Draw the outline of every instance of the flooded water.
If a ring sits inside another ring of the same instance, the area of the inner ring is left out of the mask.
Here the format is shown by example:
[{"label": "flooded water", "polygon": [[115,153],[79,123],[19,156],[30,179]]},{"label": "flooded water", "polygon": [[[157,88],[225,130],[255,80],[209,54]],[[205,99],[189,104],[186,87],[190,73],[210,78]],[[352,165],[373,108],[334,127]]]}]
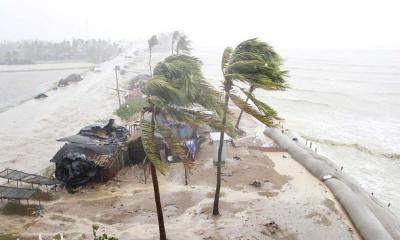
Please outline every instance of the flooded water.
[{"label": "flooded water", "polygon": [[107,87],[114,87],[115,81],[113,67],[122,60],[116,59],[101,65],[103,71],[99,73],[88,72],[84,74],[84,78],[81,82],[73,83],[68,86],[46,92],[49,97],[38,100],[34,99],[18,104],[21,100],[30,99],[37,94],[50,88],[61,78],[72,72],[83,71],[82,69],[74,70],[32,71],[17,73],[12,72],[0,73],[1,79],[1,106],[15,105],[0,113],[0,162],[1,168],[15,168],[33,173],[40,171],[49,166],[49,161],[62,145],[57,139],[74,134],[81,128],[98,120],[106,120],[113,116],[113,112],[118,106],[118,101],[113,90]]},{"label": "flooded water", "polygon": [[71,63],[64,64],[47,64],[31,65],[9,66],[4,65],[0,66],[0,112],[4,111],[25,101],[30,99],[39,94],[45,92],[54,87],[61,78],[64,78],[70,74],[75,73],[82,73],[88,70],[88,69],[91,64],[85,63],[79,63],[75,64]]},{"label": "flooded water", "polygon": [[[286,50],[279,51],[285,59],[285,65],[290,71],[289,83],[291,87],[287,92],[266,92],[258,89],[255,94],[274,107],[285,120],[284,127],[293,131],[301,137],[313,141],[313,148],[317,147],[318,152],[328,157],[339,165],[344,167],[344,171],[356,178],[361,185],[385,204],[391,203],[391,209],[400,216],[400,151],[400,51],[388,51],[384,50],[370,51],[334,51]],[[218,88],[221,84],[220,57],[223,49],[204,49],[196,53],[203,61],[206,75]]]}]

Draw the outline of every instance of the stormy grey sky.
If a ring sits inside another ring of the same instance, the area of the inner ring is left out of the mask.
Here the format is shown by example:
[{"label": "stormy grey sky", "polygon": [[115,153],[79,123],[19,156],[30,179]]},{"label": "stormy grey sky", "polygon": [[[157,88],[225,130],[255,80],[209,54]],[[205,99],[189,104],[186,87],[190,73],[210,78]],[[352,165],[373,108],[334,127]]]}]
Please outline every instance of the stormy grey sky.
[{"label": "stormy grey sky", "polygon": [[108,1],[104,0],[0,0],[0,40],[40,39],[59,40],[81,37],[85,38],[126,39],[148,38],[152,34],[164,31],[183,30],[191,37],[195,45],[233,45],[241,40],[253,37],[259,37],[279,47],[330,48],[400,48],[400,31],[398,31],[400,2],[396,0],[285,0],[203,0],[199,1],[177,0],[143,0],[139,1],[117,0]]}]

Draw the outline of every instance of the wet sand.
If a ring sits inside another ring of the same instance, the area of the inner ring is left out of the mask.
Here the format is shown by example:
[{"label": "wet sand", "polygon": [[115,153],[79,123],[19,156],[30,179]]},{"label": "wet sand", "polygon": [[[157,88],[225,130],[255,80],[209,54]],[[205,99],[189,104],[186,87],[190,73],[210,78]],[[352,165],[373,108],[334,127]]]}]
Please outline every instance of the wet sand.
[{"label": "wet sand", "polygon": [[[344,211],[334,198],[328,188],[311,175],[285,152],[265,152],[257,150],[249,150],[250,146],[272,145],[272,142],[264,142],[251,135],[256,133],[249,130],[248,136],[237,140],[237,149],[229,145],[227,160],[223,167],[221,202],[220,206],[221,216],[215,218],[211,215],[215,185],[216,170],[212,162],[212,145],[208,143],[203,144],[194,167],[191,171],[188,186],[184,186],[184,173],[182,163],[171,164],[168,173],[164,176],[160,175],[161,196],[168,239],[340,239],[360,239]],[[144,183],[143,171],[138,166],[122,170],[115,179],[105,184],[92,184],[81,189],[78,193],[71,195],[64,191],[56,193],[58,200],[45,203],[45,212],[43,218],[23,217],[6,217],[0,215],[0,231],[13,229],[23,236],[30,237],[42,232],[44,236],[53,236],[62,230],[67,239],[90,239],[92,224],[100,225],[100,230],[123,239],[156,239],[158,235],[157,219],[151,182]],[[246,118],[242,125],[254,126],[255,122]],[[249,184],[258,180],[262,185],[258,187]]]}]

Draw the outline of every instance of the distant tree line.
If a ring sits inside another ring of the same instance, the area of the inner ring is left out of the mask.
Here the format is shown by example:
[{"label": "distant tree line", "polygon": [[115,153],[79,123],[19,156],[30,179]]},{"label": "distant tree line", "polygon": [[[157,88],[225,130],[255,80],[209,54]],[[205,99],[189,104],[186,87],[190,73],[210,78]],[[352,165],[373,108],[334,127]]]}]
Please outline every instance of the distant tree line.
[{"label": "distant tree line", "polygon": [[118,44],[109,41],[92,39],[88,40],[78,39],[74,39],[70,41],[53,42],[37,40],[29,41],[13,41],[15,42],[8,41],[0,42],[0,64],[29,64],[46,61],[59,61],[74,60],[87,61],[96,63],[105,61],[117,55],[122,51]]}]

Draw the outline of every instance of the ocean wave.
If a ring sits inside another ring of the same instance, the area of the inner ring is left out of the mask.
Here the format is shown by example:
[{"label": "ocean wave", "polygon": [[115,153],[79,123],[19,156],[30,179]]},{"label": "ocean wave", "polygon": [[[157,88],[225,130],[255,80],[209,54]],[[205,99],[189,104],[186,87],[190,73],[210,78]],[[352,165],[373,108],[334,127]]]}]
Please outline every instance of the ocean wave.
[{"label": "ocean wave", "polygon": [[374,151],[371,150],[367,147],[357,143],[345,143],[327,139],[323,139],[315,138],[307,136],[302,136],[303,138],[316,143],[326,144],[326,145],[342,147],[347,147],[355,149],[361,152],[367,153],[367,154],[379,157],[382,157],[395,160],[400,160],[400,153],[389,153]]},{"label": "ocean wave", "polygon": [[324,94],[328,94],[340,96],[350,96],[350,95],[342,93],[342,92],[325,91],[317,90],[308,89],[294,88],[290,88],[290,90],[292,90],[302,92],[317,93]]},{"label": "ocean wave", "polygon": [[333,106],[327,103],[323,103],[317,102],[301,99],[282,98],[272,96],[270,98],[281,101],[285,101],[297,103],[302,103],[310,105],[322,106],[326,107],[330,107]]},{"label": "ocean wave", "polygon": [[297,71],[295,70],[304,71],[314,71],[331,72],[350,73],[356,73],[381,75],[400,75],[400,72],[398,71],[372,71],[355,69],[353,70],[336,68],[322,67],[311,67],[295,66],[291,66],[287,68],[291,71]]}]

